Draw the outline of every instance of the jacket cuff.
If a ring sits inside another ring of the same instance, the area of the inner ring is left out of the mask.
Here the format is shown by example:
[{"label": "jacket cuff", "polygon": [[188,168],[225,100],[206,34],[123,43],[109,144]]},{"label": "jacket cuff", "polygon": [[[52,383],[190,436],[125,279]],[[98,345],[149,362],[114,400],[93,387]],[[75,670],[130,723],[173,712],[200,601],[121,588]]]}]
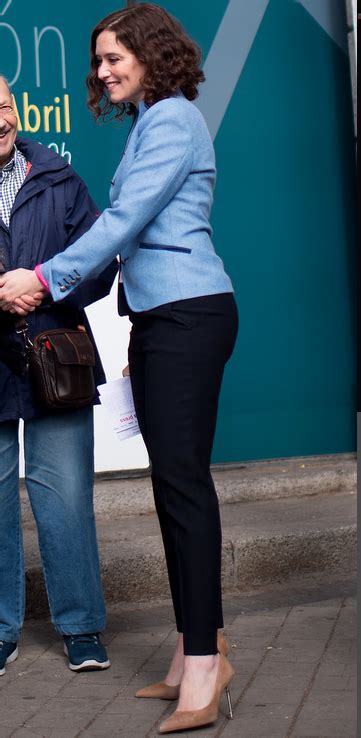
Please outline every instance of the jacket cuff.
[{"label": "jacket cuff", "polygon": [[41,265],[39,264],[35,266],[35,273],[38,279],[46,290],[50,292],[49,284],[48,283],[44,277],[41,271]]}]

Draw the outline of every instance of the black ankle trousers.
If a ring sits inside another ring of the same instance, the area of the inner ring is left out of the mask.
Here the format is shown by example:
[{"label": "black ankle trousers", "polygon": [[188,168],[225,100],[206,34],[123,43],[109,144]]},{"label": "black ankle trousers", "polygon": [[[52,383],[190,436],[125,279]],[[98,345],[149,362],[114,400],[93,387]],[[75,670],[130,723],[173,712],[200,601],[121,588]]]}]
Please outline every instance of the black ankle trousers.
[{"label": "black ankle trousers", "polygon": [[136,410],[142,434],[151,460],[154,497],[162,534],[178,631],[184,633],[184,651],[186,655],[201,655],[217,653],[216,632],[223,624],[221,592],[221,531],[218,501],[210,471],[210,463],[216,423],[218,402],[224,367],[233,350],[238,327],[237,310],[233,294],[228,293],[184,300],[166,304],[143,313],[129,312],[132,328],[129,349],[130,374]]}]

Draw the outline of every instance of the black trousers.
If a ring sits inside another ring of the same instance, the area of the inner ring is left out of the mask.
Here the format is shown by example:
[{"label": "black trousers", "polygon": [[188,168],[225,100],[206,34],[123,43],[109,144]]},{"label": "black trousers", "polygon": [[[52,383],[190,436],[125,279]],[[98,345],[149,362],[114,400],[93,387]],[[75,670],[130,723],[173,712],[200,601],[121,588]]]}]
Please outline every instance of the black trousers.
[{"label": "black trousers", "polygon": [[184,651],[186,655],[201,655],[217,653],[216,630],[223,626],[221,591],[221,531],[218,500],[210,471],[210,463],[216,423],[218,402],[224,367],[233,350],[238,327],[237,310],[233,294],[227,293],[172,302],[143,313],[128,312],[132,325],[129,349],[130,374],[136,410],[142,434],[151,460],[154,497],[162,534],[178,631],[184,633]]}]

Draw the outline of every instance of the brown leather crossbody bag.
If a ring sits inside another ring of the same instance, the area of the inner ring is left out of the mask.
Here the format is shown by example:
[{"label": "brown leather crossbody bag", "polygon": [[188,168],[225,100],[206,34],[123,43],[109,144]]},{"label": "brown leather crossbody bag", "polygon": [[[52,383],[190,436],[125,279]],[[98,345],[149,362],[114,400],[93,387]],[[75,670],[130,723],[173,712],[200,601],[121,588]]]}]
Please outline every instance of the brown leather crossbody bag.
[{"label": "brown leather crossbody bag", "polygon": [[94,349],[89,337],[85,330],[68,329],[52,329],[41,333],[31,340],[28,334],[28,326],[26,321],[17,321],[16,329],[17,333],[22,335],[25,346],[25,356],[31,381],[37,400],[42,407],[57,410],[81,408],[92,403],[96,395],[96,389],[93,370],[95,363]]}]

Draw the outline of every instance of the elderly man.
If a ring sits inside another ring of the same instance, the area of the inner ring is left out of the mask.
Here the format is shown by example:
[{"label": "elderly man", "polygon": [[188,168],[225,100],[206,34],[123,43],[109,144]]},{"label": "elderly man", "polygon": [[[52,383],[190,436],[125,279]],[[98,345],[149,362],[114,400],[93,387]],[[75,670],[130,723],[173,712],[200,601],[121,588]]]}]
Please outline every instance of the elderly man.
[{"label": "elderly man", "polygon": [[[14,661],[18,654],[18,642],[24,618],[24,570],[19,491],[19,452],[18,441],[19,419],[24,420],[25,481],[36,523],[51,616],[56,630],[64,639],[64,649],[69,659],[69,667],[75,671],[107,668],[110,664],[99,634],[105,627],[105,611],[100,575],[93,507],[93,403],[83,409],[62,411],[45,411],[38,405],[26,368],[20,336],[16,332],[16,315],[0,310],[0,660],[0,675],[5,673],[5,665]],[[0,271],[24,267],[29,268],[65,249],[91,226],[98,215],[84,183],[64,159],[36,142],[17,137],[17,121],[10,90],[5,79],[0,76]],[[117,268],[117,262],[113,262],[96,281],[89,281],[59,306],[40,294],[22,301],[22,314],[27,316],[30,338],[47,329],[85,327],[94,342],[83,308],[109,293]],[[98,385],[106,380],[96,350],[95,380]]]}]

